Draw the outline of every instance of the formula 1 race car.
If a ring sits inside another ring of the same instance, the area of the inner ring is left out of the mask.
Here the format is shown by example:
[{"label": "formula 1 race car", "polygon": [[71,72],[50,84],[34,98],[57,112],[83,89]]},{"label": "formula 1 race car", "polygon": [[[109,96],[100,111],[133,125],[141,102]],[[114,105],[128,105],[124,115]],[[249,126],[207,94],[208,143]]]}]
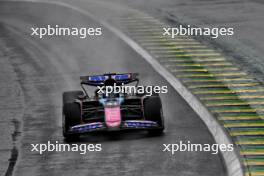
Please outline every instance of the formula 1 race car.
[{"label": "formula 1 race car", "polygon": [[[132,83],[137,83],[134,87],[138,87],[139,79],[137,78],[138,74],[136,73],[126,73],[122,74],[110,73],[109,74],[86,76],[80,76],[82,91],[69,91],[63,93],[63,136],[67,139],[77,139],[82,134],[98,131],[110,131],[134,129],[139,130],[146,130],[151,133],[158,134],[162,133],[164,129],[164,123],[161,100],[158,94],[154,93],[150,96],[146,95],[146,93],[129,93],[117,92],[106,93],[104,90],[109,87],[125,85]],[[86,86],[92,86],[96,88],[94,95],[91,97],[88,95]]]}]

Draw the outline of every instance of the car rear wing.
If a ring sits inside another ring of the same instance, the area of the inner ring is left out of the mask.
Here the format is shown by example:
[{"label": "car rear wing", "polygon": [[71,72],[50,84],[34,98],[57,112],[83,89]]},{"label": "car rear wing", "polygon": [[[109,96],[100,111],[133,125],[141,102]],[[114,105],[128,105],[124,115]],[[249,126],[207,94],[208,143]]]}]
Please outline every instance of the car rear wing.
[{"label": "car rear wing", "polygon": [[80,77],[81,83],[81,85],[99,86],[103,86],[105,81],[106,80],[110,78],[115,80],[117,83],[118,84],[128,84],[133,82],[137,82],[137,86],[139,81],[137,77],[138,75],[138,73],[106,73],[108,74],[98,75],[82,76]]}]

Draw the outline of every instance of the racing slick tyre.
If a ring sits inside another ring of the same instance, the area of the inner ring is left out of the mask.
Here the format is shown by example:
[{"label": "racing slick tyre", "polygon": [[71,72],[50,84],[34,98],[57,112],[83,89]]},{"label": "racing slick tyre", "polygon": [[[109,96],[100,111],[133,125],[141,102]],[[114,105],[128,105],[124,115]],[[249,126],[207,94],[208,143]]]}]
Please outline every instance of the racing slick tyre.
[{"label": "racing slick tyre", "polygon": [[144,115],[146,120],[155,121],[160,127],[160,128],[148,130],[152,134],[162,134],[164,129],[164,121],[163,116],[162,105],[160,97],[158,95],[154,95],[149,97],[148,97],[144,99],[143,103],[144,109]]},{"label": "racing slick tyre", "polygon": [[70,127],[76,125],[80,124],[81,120],[81,112],[80,107],[78,103],[74,102],[78,97],[83,95],[83,92],[81,91],[70,91],[72,92],[67,92],[63,93],[63,135],[66,139],[67,140],[76,140],[79,138],[79,134],[69,134],[68,131]]}]

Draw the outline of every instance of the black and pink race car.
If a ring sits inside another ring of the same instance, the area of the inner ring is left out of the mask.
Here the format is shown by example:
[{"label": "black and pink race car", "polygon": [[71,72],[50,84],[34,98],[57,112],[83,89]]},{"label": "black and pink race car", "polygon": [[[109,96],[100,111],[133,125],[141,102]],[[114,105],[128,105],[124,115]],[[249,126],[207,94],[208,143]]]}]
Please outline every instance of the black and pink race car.
[{"label": "black and pink race car", "polygon": [[[146,130],[151,133],[158,134],[162,133],[164,129],[164,120],[162,110],[162,105],[161,100],[158,94],[154,93],[150,96],[149,96],[144,93],[118,93],[114,92],[110,93],[105,93],[103,90],[112,86],[130,85],[135,84],[135,87],[138,87],[139,79],[137,78],[138,74],[136,73],[126,73],[122,74],[110,73],[109,74],[86,76],[81,77],[81,83],[82,91],[69,91],[63,93],[63,136],[67,139],[77,139],[82,134],[98,131],[106,131],[127,130],[131,129],[138,130]],[[92,86],[96,88],[93,96],[88,96],[87,86]]]}]

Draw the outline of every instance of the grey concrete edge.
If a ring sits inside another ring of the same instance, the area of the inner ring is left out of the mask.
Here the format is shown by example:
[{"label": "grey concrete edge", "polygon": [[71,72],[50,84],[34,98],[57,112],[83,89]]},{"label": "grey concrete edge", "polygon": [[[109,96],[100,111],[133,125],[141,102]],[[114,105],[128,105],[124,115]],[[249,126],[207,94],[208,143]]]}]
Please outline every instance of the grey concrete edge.
[{"label": "grey concrete edge", "polygon": [[[40,3],[44,3],[62,6],[70,9],[78,11],[80,13],[85,15],[104,26],[109,30],[116,35],[126,43],[149,63],[164,79],[168,81],[173,88],[180,94],[205,123],[215,140],[219,144],[234,144],[231,138],[217,120],[199,100],[196,96],[191,93],[181,82],[180,80],[173,75],[166,69],[143,48],[133,40],[126,35],[122,32],[105,21],[99,20],[92,14],[86,11],[76,7],[74,7],[66,3],[60,2],[52,2],[33,0],[10,0],[16,2],[25,2]],[[244,170],[242,162],[241,157],[238,152],[238,146],[234,145],[235,147],[234,151],[230,152],[222,152],[222,154],[228,174],[228,176],[244,176]]]}]

